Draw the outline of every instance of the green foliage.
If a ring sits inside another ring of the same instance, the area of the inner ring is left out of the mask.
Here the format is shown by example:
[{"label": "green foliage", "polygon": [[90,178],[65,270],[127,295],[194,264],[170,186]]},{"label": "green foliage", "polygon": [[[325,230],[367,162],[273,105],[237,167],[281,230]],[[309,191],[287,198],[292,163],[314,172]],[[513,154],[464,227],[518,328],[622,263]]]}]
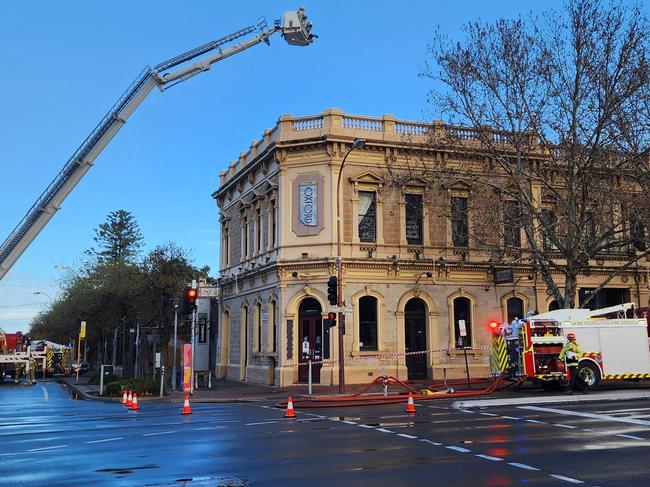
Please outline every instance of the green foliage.
[{"label": "green foliage", "polygon": [[106,387],[106,395],[121,396],[124,390],[129,390],[139,395],[137,396],[150,396],[159,394],[159,390],[160,386],[158,382],[151,379],[126,379],[109,383]]},{"label": "green foliage", "polygon": [[138,255],[142,247],[144,240],[134,216],[129,212],[121,209],[111,212],[107,217],[107,221],[101,224],[95,230],[95,235],[94,240],[99,247],[98,249],[91,248],[88,253],[96,258],[101,262],[132,262]]}]

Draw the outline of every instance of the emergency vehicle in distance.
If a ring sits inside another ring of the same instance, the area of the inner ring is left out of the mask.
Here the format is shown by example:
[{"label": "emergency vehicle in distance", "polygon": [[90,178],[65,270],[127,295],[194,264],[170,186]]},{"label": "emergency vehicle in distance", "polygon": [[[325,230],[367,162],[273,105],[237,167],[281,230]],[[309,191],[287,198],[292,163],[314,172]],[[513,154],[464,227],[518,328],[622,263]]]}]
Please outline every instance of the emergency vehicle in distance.
[{"label": "emergency vehicle in distance", "polygon": [[570,331],[576,335],[576,340],[583,352],[578,365],[578,374],[590,389],[596,388],[601,381],[650,379],[650,328],[647,318],[626,317],[638,315],[632,303],[597,310],[581,309],[560,309],[532,316],[511,325],[505,324],[500,326],[495,322],[489,323],[494,333],[491,358],[491,368],[494,375],[502,374],[512,380],[522,382],[527,380],[539,383],[545,388],[552,389],[566,381],[566,365],[558,356],[567,340],[566,336]]},{"label": "emergency vehicle in distance", "polygon": [[30,359],[35,366],[37,376],[42,376],[44,372],[48,375],[59,373],[66,375],[71,374],[71,347],[44,340],[33,340],[28,350],[25,341],[26,336],[21,332],[7,333],[0,329],[0,383],[7,376],[15,377],[17,368],[28,366]]}]

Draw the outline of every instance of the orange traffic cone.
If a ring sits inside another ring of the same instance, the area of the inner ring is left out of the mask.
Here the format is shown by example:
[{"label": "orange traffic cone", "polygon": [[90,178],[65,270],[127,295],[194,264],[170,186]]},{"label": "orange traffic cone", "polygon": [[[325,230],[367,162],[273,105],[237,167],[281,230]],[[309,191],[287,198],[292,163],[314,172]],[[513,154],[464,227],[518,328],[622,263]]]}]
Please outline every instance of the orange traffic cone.
[{"label": "orange traffic cone", "polygon": [[137,393],[133,395],[132,404],[130,408],[130,410],[139,410],[138,400]]},{"label": "orange traffic cone", "polygon": [[128,407],[132,406],[132,401],[133,397],[132,395],[132,391],[129,390],[128,393],[126,405]]},{"label": "orange traffic cone", "polygon": [[182,411],[182,415],[187,415],[191,414],[191,411],[189,399],[189,395],[187,393],[185,396],[184,403]]},{"label": "orange traffic cone", "polygon": [[126,405],[128,400],[128,397],[126,389],[125,391],[124,389],[121,404]]},{"label": "orange traffic cone", "polygon": [[293,418],[296,416],[295,415],[292,398],[291,396],[288,397],[287,408],[286,413],[284,417],[287,418]]},{"label": "orange traffic cone", "polygon": [[413,396],[412,392],[409,392],[408,400],[407,405],[405,412],[410,413],[415,413],[416,411],[415,405],[413,400]]}]

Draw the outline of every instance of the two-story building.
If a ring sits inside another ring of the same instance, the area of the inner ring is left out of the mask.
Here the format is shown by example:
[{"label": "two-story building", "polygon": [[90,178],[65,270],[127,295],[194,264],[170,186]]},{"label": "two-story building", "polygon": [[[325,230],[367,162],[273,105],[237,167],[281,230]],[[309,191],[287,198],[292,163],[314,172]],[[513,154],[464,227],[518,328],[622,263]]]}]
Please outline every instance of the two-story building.
[{"label": "two-story building", "polygon": [[[220,186],[213,195],[220,210],[221,237],[220,286],[220,317],[217,362],[217,376],[262,383],[285,385],[307,381],[307,366],[300,364],[305,341],[314,357],[324,361],[313,366],[313,380],[322,384],[338,384],[338,359],[343,353],[346,383],[365,383],[384,373],[403,379],[459,377],[466,373],[462,347],[472,347],[468,354],[471,376],[487,376],[489,360],[489,320],[508,321],[534,310],[547,311],[555,305],[534,268],[524,265],[496,265],[474,246],[467,232],[467,213],[451,211],[449,218],[430,207],[436,199],[426,197],[431,189],[415,178],[403,181],[398,187],[387,179],[387,166],[398,167],[405,160],[409,143],[422,143],[431,125],[397,120],[389,114],[379,118],[349,115],[332,108],[319,115],[307,117],[284,116],[220,175]],[[343,349],[339,351],[338,327],[328,327],[327,280],[337,273],[337,226],[336,207],[339,172],[341,177],[341,255],[344,300],[351,313],[347,313]],[[608,284],[607,305],[629,300],[647,303],[648,289],[625,272]],[[443,189],[450,208],[466,208],[469,187],[461,181]],[[430,152],[429,157],[448,162],[465,156],[455,148],[441,146]],[[596,287],[598,268],[580,279],[582,293]],[[351,151],[354,138],[363,138],[366,144]],[[437,123],[436,131],[451,131],[459,128]]]}]

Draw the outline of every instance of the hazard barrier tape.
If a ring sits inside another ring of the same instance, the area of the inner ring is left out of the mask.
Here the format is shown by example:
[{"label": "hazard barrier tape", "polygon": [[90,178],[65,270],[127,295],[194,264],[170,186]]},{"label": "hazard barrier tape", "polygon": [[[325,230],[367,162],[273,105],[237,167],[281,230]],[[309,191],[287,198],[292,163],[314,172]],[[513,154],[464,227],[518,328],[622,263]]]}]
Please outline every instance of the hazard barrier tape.
[{"label": "hazard barrier tape", "polygon": [[[451,348],[443,348],[441,349],[435,349],[411,352],[396,352],[381,354],[362,355],[355,357],[348,357],[343,361],[346,363],[368,360],[387,359],[418,355],[422,355],[430,353],[435,353],[464,350],[463,349]],[[311,361],[311,365],[329,365],[338,364],[338,359],[327,359],[325,360]],[[302,362],[288,362],[279,366],[281,368],[291,368],[297,366],[305,366],[309,364],[309,361],[304,361]],[[483,346],[478,347],[468,348],[464,349],[469,352],[480,350],[487,350],[491,347]]]},{"label": "hazard barrier tape", "polygon": [[626,374],[614,374],[604,375],[603,379],[606,380],[629,379],[646,379],[650,378],[650,374],[644,373],[646,374],[637,374],[630,373]]}]

